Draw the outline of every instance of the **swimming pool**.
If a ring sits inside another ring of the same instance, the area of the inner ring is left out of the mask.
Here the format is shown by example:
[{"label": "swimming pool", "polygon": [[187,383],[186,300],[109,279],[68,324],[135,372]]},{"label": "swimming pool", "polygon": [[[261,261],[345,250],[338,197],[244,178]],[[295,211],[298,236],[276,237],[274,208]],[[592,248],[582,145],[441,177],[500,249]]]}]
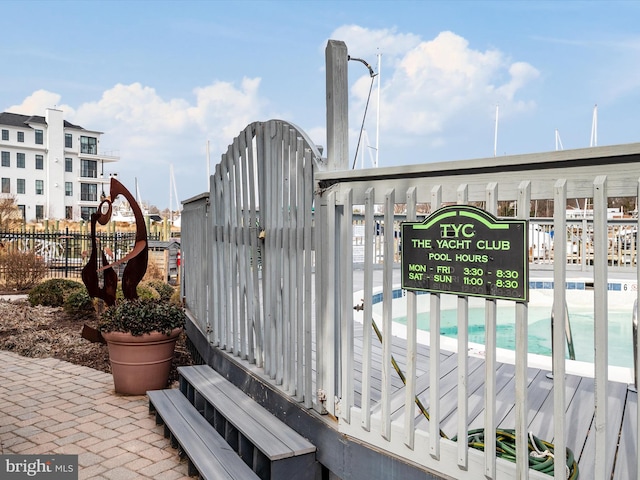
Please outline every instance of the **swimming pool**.
[{"label": "swimming pool", "polygon": [[[637,282],[615,282],[609,282],[608,312],[609,330],[609,364],[614,370],[619,367],[626,371],[621,374],[626,380],[633,365],[632,326],[633,303],[637,293]],[[566,297],[577,363],[593,364],[594,358],[593,294],[589,281],[567,282]],[[551,314],[553,302],[553,281],[531,281],[530,288],[528,342],[530,355],[547,357],[548,362],[543,359],[541,367],[550,366],[551,356]],[[496,346],[508,352],[515,350],[515,302],[497,301]],[[485,299],[469,297],[469,319],[468,334],[471,354],[483,354],[485,331]],[[440,329],[442,348],[449,350],[457,349],[457,313],[457,296],[442,294]],[[393,335],[406,336],[406,291],[394,287],[393,316],[394,320]],[[418,342],[428,344],[430,316],[429,311],[429,293],[417,294],[418,326]],[[382,293],[373,296],[374,320],[382,321]],[[581,374],[588,374],[589,366],[578,368]],[[512,358],[513,354],[503,353],[502,357]]]}]

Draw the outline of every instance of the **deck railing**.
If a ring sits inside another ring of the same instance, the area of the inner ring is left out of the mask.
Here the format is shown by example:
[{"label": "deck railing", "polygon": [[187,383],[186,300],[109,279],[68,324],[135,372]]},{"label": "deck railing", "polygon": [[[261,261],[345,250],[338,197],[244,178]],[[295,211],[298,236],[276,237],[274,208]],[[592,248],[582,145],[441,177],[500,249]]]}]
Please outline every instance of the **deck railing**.
[{"label": "deck railing", "polygon": [[[382,306],[382,357],[371,355],[372,310],[369,300],[373,295],[373,263],[365,260],[377,257],[372,253],[377,228],[394,224],[394,211],[406,209],[408,220],[416,220],[417,205],[427,204],[431,212],[447,204],[474,204],[497,216],[500,205],[510,204],[515,216],[548,233],[553,230],[553,247],[543,251],[530,248],[530,269],[548,269],[555,285],[566,285],[567,270],[576,269],[593,278],[595,357],[595,452],[605,452],[617,443],[607,428],[608,337],[608,275],[615,269],[625,269],[637,275],[635,251],[638,218],[616,221],[608,220],[608,206],[612,197],[637,197],[640,174],[640,144],[609,148],[599,148],[463,162],[344,172],[319,172],[317,176],[316,213],[322,212],[317,225],[317,276],[324,301],[318,303],[318,338],[326,342],[320,360],[318,383],[330,399],[338,399],[335,407],[327,403],[327,409],[339,417],[341,431],[454,478],[514,478],[496,458],[496,300],[485,299],[485,355],[484,456],[468,450],[466,444],[440,438],[440,335],[430,336],[429,395],[429,427],[427,433],[415,429],[417,350],[416,325],[416,293],[407,292],[407,351],[400,360],[405,366],[406,382],[403,423],[393,421],[390,403],[392,396],[392,378],[393,266],[389,260],[396,250],[395,236],[385,235],[383,242]],[[516,303],[515,420],[518,457],[516,471],[517,479],[535,475],[527,467],[528,383],[528,304]],[[566,341],[564,323],[565,288],[554,288],[553,364],[554,438],[557,458],[566,449],[565,382]],[[353,259],[354,209],[364,215],[364,269],[363,342],[361,358],[355,356],[358,348],[354,339]],[[458,355],[458,438],[467,438],[468,371],[467,355]],[[590,198],[593,202],[593,219],[567,220],[566,204],[571,198]],[[458,352],[467,352],[468,297],[459,296],[458,301]],[[531,219],[533,201],[551,199],[556,206],[552,219]],[[430,332],[440,332],[441,295],[433,292],[430,296]],[[609,478],[604,454],[595,458],[594,478]],[[374,372],[381,372],[379,405],[374,405],[371,393]],[[556,461],[555,478],[566,478],[564,463]],[[374,221],[374,212],[384,211],[383,222]],[[362,361],[361,372],[353,366]]]},{"label": "deck railing", "polygon": [[[416,220],[425,204],[431,212],[447,204],[474,204],[497,216],[501,205],[509,204],[513,215],[537,227],[530,239],[530,270],[547,269],[555,285],[565,285],[568,270],[577,270],[593,278],[595,331],[595,407],[596,452],[612,447],[607,431],[608,275],[614,268],[637,274],[637,219],[609,221],[606,213],[610,197],[637,197],[640,174],[640,148],[639,144],[440,164],[353,171],[323,171],[320,153],[301,130],[285,122],[252,123],[234,140],[210,180],[210,192],[186,201],[183,212],[183,289],[188,312],[210,343],[243,361],[254,365],[302,406],[336,416],[340,431],[447,476],[466,478],[544,478],[527,468],[528,328],[528,304],[516,302],[515,411],[518,459],[515,465],[496,460],[496,300],[485,299],[485,319],[484,424],[486,440],[484,453],[468,449],[465,442],[453,442],[440,438],[439,335],[430,336],[430,365],[417,365],[417,295],[407,291],[407,351],[401,354],[406,380],[403,422],[393,422],[391,411],[393,293],[401,243],[397,232],[400,219]],[[565,288],[554,289],[554,316],[559,324],[553,330],[554,441],[557,453],[566,449],[565,402]],[[467,355],[457,356],[458,437],[466,438],[469,369]],[[429,431],[415,429],[417,371],[429,370]],[[372,354],[372,301],[374,289],[382,294],[382,355]],[[468,350],[468,297],[457,297],[458,352]],[[570,198],[592,198],[593,219],[568,220],[564,206]],[[532,205],[538,200],[552,200],[557,207],[552,218],[531,219]],[[438,332],[441,319],[441,294],[429,294],[431,332]],[[595,459],[595,478],[607,478],[604,456]],[[372,395],[375,372],[380,372],[379,398]],[[355,319],[363,322],[362,340],[355,339]],[[554,478],[565,478],[563,463],[558,461]],[[353,292],[361,289],[362,305],[358,308]],[[553,243],[546,247],[540,241],[547,242],[553,230]]]}]

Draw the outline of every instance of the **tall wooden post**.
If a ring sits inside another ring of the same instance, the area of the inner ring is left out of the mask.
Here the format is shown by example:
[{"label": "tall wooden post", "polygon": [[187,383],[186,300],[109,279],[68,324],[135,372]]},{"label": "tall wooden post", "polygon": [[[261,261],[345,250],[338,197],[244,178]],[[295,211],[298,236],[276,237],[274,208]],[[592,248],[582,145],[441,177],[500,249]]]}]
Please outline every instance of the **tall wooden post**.
[{"label": "tall wooden post", "polygon": [[[341,396],[340,337],[341,328],[339,275],[340,243],[337,212],[341,212],[334,193],[329,193],[328,198],[316,199],[316,233],[317,237],[316,244],[316,288],[318,293],[326,296],[325,301],[318,304],[317,342],[318,370],[318,397],[326,400],[322,402],[321,411],[338,416],[335,400]],[[347,50],[346,44],[341,41],[329,40],[325,51],[326,67],[327,170],[348,170],[348,119]]]},{"label": "tall wooden post", "polygon": [[347,70],[348,56],[346,44],[342,41],[329,40],[325,51],[326,67],[326,98],[327,120],[327,161],[329,170],[345,170],[349,169],[348,160],[349,149],[348,140],[348,80]]}]

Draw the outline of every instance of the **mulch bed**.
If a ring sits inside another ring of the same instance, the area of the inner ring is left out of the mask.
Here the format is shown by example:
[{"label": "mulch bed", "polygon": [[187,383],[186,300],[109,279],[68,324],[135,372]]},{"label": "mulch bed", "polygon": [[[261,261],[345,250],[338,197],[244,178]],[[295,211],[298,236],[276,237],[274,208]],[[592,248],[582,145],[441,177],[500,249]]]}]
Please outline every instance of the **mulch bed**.
[{"label": "mulch bed", "polygon": [[[58,307],[31,306],[27,300],[18,300],[10,301],[0,300],[0,349],[10,351],[26,357],[41,358],[51,357],[105,372],[111,374],[107,345],[89,342],[80,336],[84,323],[95,326],[95,319],[81,319],[73,318]],[[182,333],[177,345],[170,377],[170,383],[178,379],[176,367],[182,365],[192,365],[193,361],[187,347],[186,335]]]}]

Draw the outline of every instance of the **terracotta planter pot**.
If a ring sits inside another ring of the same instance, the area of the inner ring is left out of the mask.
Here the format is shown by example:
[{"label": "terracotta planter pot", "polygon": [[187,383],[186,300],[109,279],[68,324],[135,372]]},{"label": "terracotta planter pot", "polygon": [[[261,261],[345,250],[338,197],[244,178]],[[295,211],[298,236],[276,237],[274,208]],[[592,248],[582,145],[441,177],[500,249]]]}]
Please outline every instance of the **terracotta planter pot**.
[{"label": "terracotta planter pot", "polygon": [[175,328],[169,336],[159,332],[154,332],[140,336],[134,336],[128,333],[114,332],[101,332],[107,343],[116,393],[128,395],[143,395],[149,390],[164,389],[167,385],[173,358],[176,342],[183,328]]}]

